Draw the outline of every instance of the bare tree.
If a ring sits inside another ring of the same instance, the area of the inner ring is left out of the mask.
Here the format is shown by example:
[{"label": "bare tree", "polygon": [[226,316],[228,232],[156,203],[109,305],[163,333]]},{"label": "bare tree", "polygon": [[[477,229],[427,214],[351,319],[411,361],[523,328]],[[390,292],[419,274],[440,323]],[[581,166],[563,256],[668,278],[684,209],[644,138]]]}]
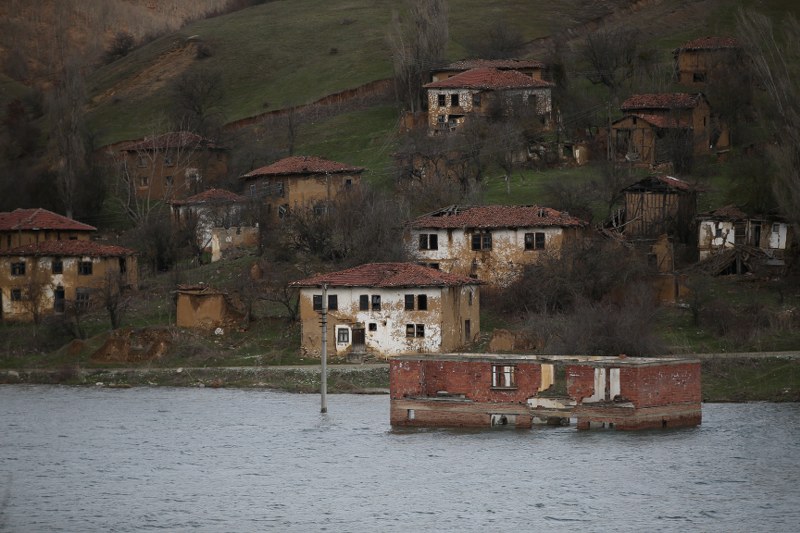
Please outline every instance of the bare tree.
[{"label": "bare tree", "polygon": [[472,56],[485,59],[503,59],[516,57],[527,43],[522,32],[504,20],[498,19],[490,22],[488,26],[470,39],[467,45],[467,49]]},{"label": "bare tree", "polygon": [[196,70],[188,71],[177,78],[172,87],[173,106],[173,117],[176,124],[207,137],[217,138],[223,118],[221,105],[225,96],[222,74],[218,71],[201,68]]},{"label": "bare tree", "polygon": [[595,84],[601,84],[609,90],[612,100],[616,102],[625,82],[634,76],[643,56],[643,52],[640,47],[642,40],[638,30],[624,28],[616,29],[605,28],[589,34],[581,51],[583,56],[589,63],[590,68],[586,75],[587,79]]},{"label": "bare tree", "polygon": [[104,277],[104,283],[99,292],[100,297],[103,305],[108,314],[112,329],[118,329],[121,324],[122,318],[130,302],[130,298],[124,295],[124,282],[122,273],[109,270]]},{"label": "bare tree", "polygon": [[406,108],[413,113],[423,110],[425,106],[425,92],[422,86],[429,81],[430,70],[440,63],[443,58],[449,37],[448,24],[448,9],[446,0],[407,0],[408,10],[402,15],[397,11],[393,11],[388,36],[388,40],[391,51],[399,99]]},{"label": "bare tree", "polygon": [[776,34],[772,21],[766,16],[753,12],[740,11],[738,17],[739,35],[756,72],[756,78],[764,89],[766,98],[761,99],[757,106],[761,126],[766,129],[772,139],[769,154],[777,169],[771,178],[775,196],[782,213],[793,225],[795,237],[800,235],[800,83],[797,68],[800,63],[800,23],[791,13],[785,17],[780,33]]}]

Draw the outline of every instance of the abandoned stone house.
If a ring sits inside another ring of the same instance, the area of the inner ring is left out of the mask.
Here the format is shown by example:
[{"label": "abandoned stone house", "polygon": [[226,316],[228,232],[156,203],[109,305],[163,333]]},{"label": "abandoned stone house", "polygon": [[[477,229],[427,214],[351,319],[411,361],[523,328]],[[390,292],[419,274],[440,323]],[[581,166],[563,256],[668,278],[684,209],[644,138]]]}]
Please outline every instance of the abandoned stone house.
[{"label": "abandoned stone house", "polygon": [[700,91],[710,82],[728,79],[734,69],[743,62],[742,50],[735,38],[707,36],[694,39],[677,48],[673,52],[676,79],[680,84]]},{"label": "abandoned stone house", "polygon": [[417,262],[438,268],[450,273],[479,279],[495,286],[507,286],[520,275],[525,265],[537,263],[545,254],[559,254],[565,245],[583,238],[589,226],[587,222],[554,209],[532,205],[522,206],[489,205],[481,206],[463,206],[453,205],[419,217],[410,222],[406,238],[406,246],[409,253]]},{"label": "abandoned stone house", "polygon": [[454,131],[463,125],[468,116],[487,116],[499,109],[503,112],[519,112],[528,110],[539,119],[544,128],[551,124],[552,103],[551,92],[554,84],[515,70],[502,70],[484,67],[471,69],[447,78],[424,85],[428,96],[428,132],[432,134]]},{"label": "abandoned stone house", "polygon": [[671,176],[663,175],[655,175],[644,178],[624,189],[625,205],[623,218],[620,228],[629,240],[654,240],[663,234],[673,237],[681,244],[693,243],[695,218],[697,211],[697,198],[698,188],[687,182]]},{"label": "abandoned stone house", "polygon": [[122,158],[120,170],[132,189],[130,193],[138,199],[149,199],[155,201],[185,198],[222,182],[227,177],[228,150],[211,140],[187,131],[179,131],[155,135],[125,145],[121,150]]},{"label": "abandoned stone house", "polygon": [[511,70],[520,72],[536,79],[544,79],[544,74],[547,66],[542,62],[535,60],[507,59],[468,59],[451,63],[431,70],[431,82],[437,82],[450,78],[466,71],[478,68],[487,68],[505,71]]},{"label": "abandoned stone house", "polygon": [[782,217],[775,215],[749,215],[736,206],[728,205],[697,216],[699,259],[703,261],[720,256],[718,273],[744,273],[762,267],[780,268],[785,266],[785,256],[793,238],[792,226]]},{"label": "abandoned stone house", "polygon": [[205,285],[178,285],[176,292],[177,299],[176,306],[176,326],[188,328],[211,329],[228,325],[241,321],[243,314],[227,293]]},{"label": "abandoned stone house", "polygon": [[[320,322],[324,302],[327,310],[327,339],[328,353],[333,356],[357,359],[366,354],[381,357],[406,353],[433,353],[457,350],[472,342],[480,332],[480,304],[479,281],[411,263],[374,263],[295,281],[290,285],[300,288],[301,349],[303,353],[317,357],[321,352],[322,336]],[[327,301],[323,302],[323,294],[327,295]]]},{"label": "abandoned stone house", "polygon": [[278,222],[287,216],[291,209],[310,208],[317,210],[325,210],[339,195],[360,187],[361,175],[365,169],[313,156],[292,156],[248,172],[241,177],[244,182],[245,194],[250,198],[261,199],[266,207],[267,219],[272,222]]},{"label": "abandoned stone house", "polygon": [[29,320],[50,313],[64,313],[68,302],[79,308],[88,308],[101,297],[97,293],[106,290],[116,292],[125,288],[138,288],[138,268],[135,251],[122,247],[102,244],[87,240],[48,240],[0,251],[0,319]]},{"label": "abandoned stone house", "polygon": [[394,426],[461,427],[508,426],[529,429],[533,424],[564,425],[575,419],[578,429],[607,428],[630,430],[695,426],[702,422],[700,361],[667,357],[639,358],[620,356],[566,356],[475,354],[427,354],[396,356],[390,362],[390,422]]},{"label": "abandoned stone house", "polygon": [[252,218],[248,216],[249,198],[223,189],[210,189],[183,200],[174,200],[170,202],[173,225],[195,228],[198,247],[209,254],[212,262],[220,260],[226,250],[239,247],[257,246],[258,229]]},{"label": "abandoned stone house", "polygon": [[702,94],[674,93],[657,94],[636,94],[625,100],[620,108],[625,115],[611,124],[611,143],[615,160],[650,165],[659,165],[665,163],[685,166],[692,157],[712,154],[729,148],[729,133],[723,123],[714,115],[707,100]]},{"label": "abandoned stone house", "polygon": [[0,212],[0,250],[6,250],[30,244],[53,240],[89,240],[97,228],[41,208],[33,209],[17,209],[11,212]]}]

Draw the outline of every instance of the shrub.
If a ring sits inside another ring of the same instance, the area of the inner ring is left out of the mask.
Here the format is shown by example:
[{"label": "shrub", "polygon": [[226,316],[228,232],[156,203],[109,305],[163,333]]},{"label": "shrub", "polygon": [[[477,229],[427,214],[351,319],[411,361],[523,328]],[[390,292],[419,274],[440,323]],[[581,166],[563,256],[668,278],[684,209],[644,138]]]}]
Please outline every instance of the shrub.
[{"label": "shrub", "polygon": [[104,63],[108,64],[128,55],[136,46],[135,38],[129,33],[125,31],[121,31],[116,33],[108,49],[103,56]]}]

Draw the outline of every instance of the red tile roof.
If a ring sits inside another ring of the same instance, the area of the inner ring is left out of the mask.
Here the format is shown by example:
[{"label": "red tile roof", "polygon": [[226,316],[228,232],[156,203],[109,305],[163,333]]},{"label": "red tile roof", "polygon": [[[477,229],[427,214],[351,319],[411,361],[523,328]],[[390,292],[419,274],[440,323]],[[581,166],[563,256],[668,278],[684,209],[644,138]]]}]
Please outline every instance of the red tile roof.
[{"label": "red tile roof", "polygon": [[192,205],[210,203],[239,203],[248,201],[248,198],[245,197],[227,190],[212,188],[190,197],[182,200],[175,200],[169,203],[173,205]]},{"label": "red tile roof", "polygon": [[668,115],[667,116],[655,114],[639,113],[632,113],[614,122],[615,124],[630,117],[635,117],[644,121],[656,127],[665,129],[674,128],[686,128],[692,126],[686,117],[676,117]]},{"label": "red tile roof", "polygon": [[696,107],[703,96],[699,94],[677,93],[656,93],[652,94],[636,94],[626,99],[620,107],[621,110],[626,111],[641,109],[690,109]]},{"label": "red tile roof", "polygon": [[76,256],[109,257],[128,256],[137,254],[134,250],[118,246],[101,244],[94,241],[84,240],[50,240],[22,246],[6,250],[0,251],[0,255],[11,256]]},{"label": "red tile roof", "polygon": [[362,167],[356,167],[333,161],[313,156],[292,156],[280,160],[274,163],[255,169],[241,177],[245,178],[267,176],[274,176],[300,174],[305,175],[332,173],[360,173],[366,170]]},{"label": "red tile roof", "polygon": [[554,87],[552,83],[539,79],[535,79],[530,76],[515,70],[500,70],[492,68],[476,68],[461,73],[446,79],[426,84],[424,87],[428,89],[449,88],[466,88],[471,89],[494,90],[532,88],[545,88]]},{"label": "red tile roof", "polygon": [[34,209],[17,209],[12,212],[0,212],[0,231],[37,230],[78,231],[96,231],[95,227],[85,224],[41,208]]},{"label": "red tile roof", "polygon": [[680,47],[680,50],[691,50],[712,49],[735,48],[739,48],[739,43],[735,38],[729,37],[706,36],[704,37],[697,38],[686,43]]},{"label": "red tile roof", "polygon": [[733,220],[746,220],[749,216],[736,206],[734,205],[728,205],[716,209],[709,212],[698,215],[699,217],[704,218],[724,219]]},{"label": "red tile roof", "polygon": [[482,206],[458,206],[454,205],[420,217],[411,222],[411,227],[415,229],[430,228],[444,229],[457,228],[515,228],[538,227],[587,227],[587,222],[560,211],[550,208],[531,205],[523,206],[490,205]]},{"label": "red tile roof", "polygon": [[533,69],[537,68],[541,69],[545,67],[545,63],[535,60],[505,59],[468,59],[451,63],[443,67],[433,69],[434,72],[458,70],[463,71],[478,68],[492,68],[502,70],[510,70]]},{"label": "red tile roof", "polygon": [[373,263],[359,266],[341,271],[318,275],[292,282],[291,286],[304,287],[319,287],[326,284],[332,287],[379,287],[383,288],[400,287],[433,287],[456,286],[472,284],[481,284],[480,280],[444,272],[440,270],[411,263]]},{"label": "red tile roof", "polygon": [[667,188],[685,191],[697,191],[701,189],[689,183],[674,177],[665,175],[653,175],[645,178],[624,189],[626,191],[650,191],[656,189],[663,189],[665,185]]},{"label": "red tile roof", "polygon": [[211,140],[187,131],[181,131],[179,132],[172,132],[146,137],[140,141],[134,141],[122,148],[123,151],[142,151],[177,148],[192,149],[223,149]]}]

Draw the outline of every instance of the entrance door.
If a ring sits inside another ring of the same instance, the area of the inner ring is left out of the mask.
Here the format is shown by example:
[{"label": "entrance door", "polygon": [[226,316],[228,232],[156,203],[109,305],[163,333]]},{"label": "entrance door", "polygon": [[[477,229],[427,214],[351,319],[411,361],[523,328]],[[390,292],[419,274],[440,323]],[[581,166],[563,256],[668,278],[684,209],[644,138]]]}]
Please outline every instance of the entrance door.
[{"label": "entrance door", "polygon": [[471,321],[468,319],[464,321],[464,325],[465,341],[470,343],[471,339]]},{"label": "entrance door", "polygon": [[362,328],[357,329],[355,327],[352,331],[352,351],[357,352],[365,352],[365,330]]},{"label": "entrance door", "polygon": [[65,292],[63,287],[60,286],[55,289],[54,294],[54,311],[58,313],[63,313],[65,308]]},{"label": "entrance door", "polygon": [[760,247],[761,233],[761,223],[752,223],[751,230],[752,228],[752,239],[751,246]]}]

